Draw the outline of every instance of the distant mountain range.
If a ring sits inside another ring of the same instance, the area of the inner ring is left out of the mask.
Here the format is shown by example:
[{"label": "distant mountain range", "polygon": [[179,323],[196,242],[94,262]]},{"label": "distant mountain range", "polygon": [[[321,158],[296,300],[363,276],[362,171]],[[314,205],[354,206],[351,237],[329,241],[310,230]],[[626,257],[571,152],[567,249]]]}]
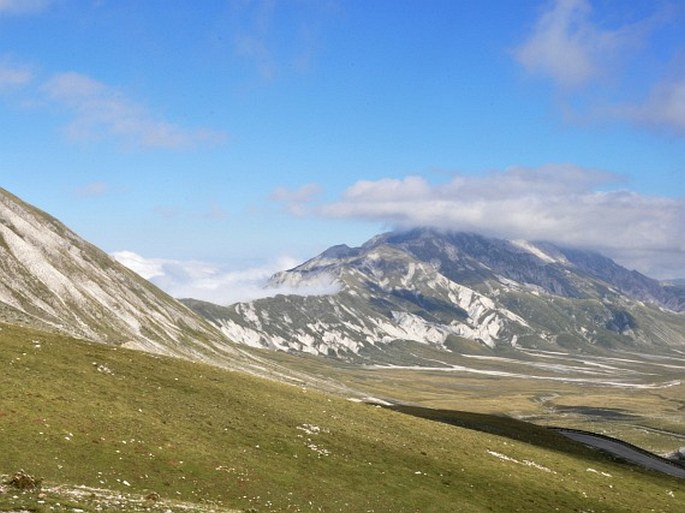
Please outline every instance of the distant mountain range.
[{"label": "distant mountain range", "polygon": [[572,351],[595,351],[616,348],[650,352],[685,347],[685,299],[681,283],[664,284],[621,266],[600,254],[538,242],[500,240],[467,233],[452,233],[428,229],[417,229],[407,232],[382,234],[358,248],[337,245],[295,268],[272,276],[270,286],[304,287],[327,280],[338,285],[338,292],[319,296],[282,295],[224,307],[190,299],[182,301],[221,330],[227,337],[250,346],[331,356],[356,361],[363,359],[383,360],[383,352],[400,342],[427,344],[441,350],[473,351],[527,348]]},{"label": "distant mountain range", "polygon": [[225,307],[187,298],[180,303],[84,240],[55,219],[0,188],[0,321],[50,330],[98,342],[208,362],[264,374],[285,372],[235,344],[328,356],[354,361],[388,362],[388,352],[403,352],[410,360],[412,344],[421,344],[442,351],[470,352],[535,348],[570,351],[596,351],[615,348],[646,352],[685,348],[685,288],[681,282],[659,283],[596,253],[558,247],[549,243],[499,240],[476,235],[423,229],[379,235],[358,248],[337,245],[297,267],[272,276],[271,286],[294,288],[327,282],[335,285],[329,295],[283,295]]}]

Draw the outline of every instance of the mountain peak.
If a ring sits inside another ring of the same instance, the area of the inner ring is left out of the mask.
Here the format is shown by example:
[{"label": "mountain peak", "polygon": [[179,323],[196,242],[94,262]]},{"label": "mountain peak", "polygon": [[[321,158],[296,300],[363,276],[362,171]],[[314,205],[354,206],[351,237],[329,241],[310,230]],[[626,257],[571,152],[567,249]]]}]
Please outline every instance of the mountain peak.
[{"label": "mountain peak", "polygon": [[348,246],[345,244],[339,244],[331,247],[324,251],[320,256],[324,258],[334,259],[347,258],[355,256],[359,253],[359,250]]},{"label": "mountain peak", "polygon": [[276,282],[305,286],[327,276],[342,285],[336,293],[323,296],[284,296],[235,305],[215,311],[209,318],[231,338],[257,346],[345,357],[373,353],[378,357],[397,343],[412,342],[442,349],[484,346],[488,348],[534,347],[558,350],[570,347],[662,347],[685,344],[683,333],[682,297],[648,278],[625,269],[609,259],[595,253],[561,248],[549,243],[497,239],[471,233],[448,232],[422,228],[403,232],[390,232],[376,236],[358,248],[337,245],[291,270],[276,274]]}]

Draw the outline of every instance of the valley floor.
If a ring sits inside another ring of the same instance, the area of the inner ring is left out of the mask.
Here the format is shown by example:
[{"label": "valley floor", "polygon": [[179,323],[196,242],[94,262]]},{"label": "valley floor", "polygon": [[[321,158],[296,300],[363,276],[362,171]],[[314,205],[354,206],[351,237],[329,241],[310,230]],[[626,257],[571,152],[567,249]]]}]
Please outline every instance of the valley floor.
[{"label": "valley floor", "polygon": [[[593,432],[618,438],[657,454],[665,454],[685,445],[685,355],[677,353],[647,356],[635,353],[621,352],[582,355],[547,351],[514,351],[504,354],[461,354],[435,351],[417,344],[411,347],[412,360],[362,366],[342,364],[333,360],[271,353],[269,357],[292,367],[321,376],[328,376],[364,393],[383,400],[436,408],[504,415],[548,426],[556,426]],[[402,347],[396,352],[406,354],[408,347]]]}]

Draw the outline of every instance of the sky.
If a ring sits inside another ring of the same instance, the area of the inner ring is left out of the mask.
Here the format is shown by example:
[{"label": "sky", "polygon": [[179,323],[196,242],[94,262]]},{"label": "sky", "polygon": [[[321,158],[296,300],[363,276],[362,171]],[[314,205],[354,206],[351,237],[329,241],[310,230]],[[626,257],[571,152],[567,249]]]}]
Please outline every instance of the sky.
[{"label": "sky", "polygon": [[357,246],[378,233],[420,225],[514,239],[543,240],[600,251],[628,267],[659,279],[685,277],[685,1],[612,0],[205,0],[0,0],[0,186],[61,220],[74,231],[177,297],[194,297],[225,304],[262,295],[262,284],[271,273],[294,266],[336,244]]}]

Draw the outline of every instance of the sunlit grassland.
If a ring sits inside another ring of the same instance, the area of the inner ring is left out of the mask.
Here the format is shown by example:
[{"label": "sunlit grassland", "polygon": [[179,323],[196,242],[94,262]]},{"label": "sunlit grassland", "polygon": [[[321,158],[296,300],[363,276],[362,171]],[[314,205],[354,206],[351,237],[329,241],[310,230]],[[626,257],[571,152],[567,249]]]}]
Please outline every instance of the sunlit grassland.
[{"label": "sunlit grassland", "polygon": [[[415,347],[414,353],[424,359],[424,364],[437,365],[436,360],[480,370],[514,374],[519,377],[493,376],[469,372],[455,372],[428,369],[418,370],[366,368],[318,358],[270,352],[271,358],[290,367],[322,376],[329,376],[372,396],[386,400],[404,402],[439,409],[450,409],[510,416],[539,424],[588,430],[616,437],[657,453],[669,452],[685,444],[685,360],[676,358],[641,358],[633,354],[606,353],[602,356],[540,358],[530,354],[511,352],[485,360]],[[615,375],[604,376],[591,374],[600,361],[616,367]],[[529,365],[550,362],[567,366],[557,371]],[[657,388],[641,388],[637,385],[657,385]],[[634,386],[618,386],[622,382]]]},{"label": "sunlit grassland", "polygon": [[[50,484],[82,485],[144,495],[154,491],[164,499],[186,501],[211,509],[230,508],[247,511],[344,511],[348,512],[537,511],[681,511],[685,502],[682,481],[643,471],[613,461],[549,431],[531,426],[530,441],[508,434],[506,421],[500,436],[427,421],[357,403],[306,388],[280,384],[200,364],[104,346],[3,325],[0,331],[0,474],[10,474],[21,468]],[[37,495],[11,491],[0,494],[0,510],[16,510],[18,500],[24,510],[49,511],[97,510],[88,501],[72,497],[59,503],[51,496],[40,505]],[[381,375],[368,380],[369,389],[380,389]]]}]

